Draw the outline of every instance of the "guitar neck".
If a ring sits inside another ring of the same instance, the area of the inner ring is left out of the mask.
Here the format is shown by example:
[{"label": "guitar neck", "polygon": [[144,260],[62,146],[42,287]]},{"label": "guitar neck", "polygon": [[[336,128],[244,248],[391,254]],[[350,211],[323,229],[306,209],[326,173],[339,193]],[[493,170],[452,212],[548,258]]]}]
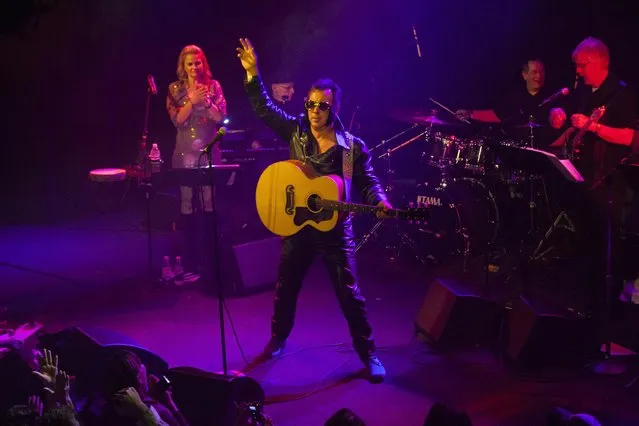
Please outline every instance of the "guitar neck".
[{"label": "guitar neck", "polygon": [[[323,199],[316,202],[317,206],[321,208],[343,212],[364,213],[375,213],[381,210],[379,207],[354,203],[350,203],[328,200]],[[388,216],[399,216],[401,211],[394,209],[387,212]]]}]

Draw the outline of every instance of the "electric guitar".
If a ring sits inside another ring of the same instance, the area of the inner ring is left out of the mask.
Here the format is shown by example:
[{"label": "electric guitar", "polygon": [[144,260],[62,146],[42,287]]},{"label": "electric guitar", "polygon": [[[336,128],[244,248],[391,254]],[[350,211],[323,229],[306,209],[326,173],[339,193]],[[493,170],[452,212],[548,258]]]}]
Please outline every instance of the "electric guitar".
[{"label": "electric guitar", "polygon": [[[297,160],[289,160],[273,163],[263,171],[258,181],[256,192],[256,206],[261,221],[269,231],[280,236],[291,236],[308,225],[322,232],[328,232],[336,226],[340,212],[365,213],[376,213],[382,210],[381,207],[343,202],[344,192],[344,183],[341,177],[335,175],[319,176],[312,167]],[[415,220],[423,220],[429,217],[429,208],[410,208],[405,210],[393,209],[386,212],[389,216]]]},{"label": "electric guitar", "polygon": [[[579,159],[580,155],[580,151],[583,145],[583,137],[592,123],[597,124],[607,109],[604,105],[593,110],[589,118],[581,129],[578,129],[574,127],[570,127],[559,136],[551,146],[556,144],[563,145],[565,144],[567,149],[569,144],[571,144],[571,158],[575,159]],[[569,142],[570,137],[573,139]]]}]

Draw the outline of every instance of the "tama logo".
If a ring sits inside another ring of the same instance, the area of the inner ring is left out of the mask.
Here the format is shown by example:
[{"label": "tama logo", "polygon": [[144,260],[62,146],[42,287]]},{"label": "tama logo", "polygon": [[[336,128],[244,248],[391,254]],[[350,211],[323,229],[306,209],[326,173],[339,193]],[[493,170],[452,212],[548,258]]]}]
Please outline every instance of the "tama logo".
[{"label": "tama logo", "polygon": [[437,197],[419,196],[417,198],[417,203],[421,205],[438,206],[442,206],[442,204],[441,199]]}]

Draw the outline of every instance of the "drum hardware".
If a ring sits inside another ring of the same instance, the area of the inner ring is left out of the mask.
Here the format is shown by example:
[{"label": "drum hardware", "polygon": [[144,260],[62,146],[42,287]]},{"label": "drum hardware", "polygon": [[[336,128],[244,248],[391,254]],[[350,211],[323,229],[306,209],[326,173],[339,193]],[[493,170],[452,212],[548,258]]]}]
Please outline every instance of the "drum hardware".
[{"label": "drum hardware", "polygon": [[[412,126],[405,130],[404,130],[388,139],[384,140],[383,140],[377,145],[369,150],[369,152],[372,152],[378,150],[376,149],[384,148],[388,143],[401,136],[413,129],[419,126],[417,125],[419,124],[413,124]],[[378,158],[382,158],[381,156]],[[397,149],[399,148],[398,146]]]},{"label": "drum hardware", "polygon": [[[420,255],[418,247],[414,240],[406,233],[401,230],[399,222],[395,220],[395,230],[393,234],[395,238],[399,238],[395,245],[391,244],[386,244],[387,253],[391,253],[389,257],[389,261],[395,261],[399,256],[403,245],[410,249],[417,260],[422,264],[426,264],[426,260]],[[426,134],[431,130],[427,130],[392,149],[389,149],[377,158],[386,158],[386,167],[385,171],[386,179],[385,192],[390,198],[394,192],[393,179],[394,171],[392,167],[391,159],[394,152]],[[386,220],[380,218],[372,227],[369,231],[362,236],[355,249],[355,252],[359,251],[364,245],[374,237],[378,237],[378,231]],[[416,125],[384,141],[372,149],[382,147],[390,141],[405,133],[416,126]]]},{"label": "drum hardware", "polygon": [[532,254],[531,260],[535,261],[543,259],[546,255],[554,249],[554,247],[548,247],[543,250],[545,244],[556,230],[563,229],[573,233],[577,231],[569,215],[563,210],[556,218],[537,245]]}]

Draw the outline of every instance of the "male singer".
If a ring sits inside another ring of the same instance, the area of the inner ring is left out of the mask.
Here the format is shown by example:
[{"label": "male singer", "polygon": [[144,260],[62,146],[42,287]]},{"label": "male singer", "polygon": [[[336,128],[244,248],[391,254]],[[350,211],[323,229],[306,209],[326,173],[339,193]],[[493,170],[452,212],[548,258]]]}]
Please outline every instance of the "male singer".
[{"label": "male singer", "polygon": [[[345,131],[338,117],[341,89],[331,80],[320,80],[311,86],[305,102],[305,113],[297,117],[291,116],[274,106],[265,89],[258,72],[257,57],[249,39],[240,39],[242,47],[237,49],[241,63],[246,71],[245,87],[255,113],[284,140],[289,142],[291,158],[310,164],[318,174],[325,175],[334,174],[342,176],[346,184],[346,196],[349,197],[349,183],[359,190],[368,204],[376,205],[385,210],[392,208],[373,171],[370,155],[365,144]],[[365,300],[360,291],[355,271],[355,246],[351,218],[347,216],[328,232],[321,232],[311,227],[306,227],[296,234],[282,239],[282,248],[272,321],[271,338],[264,350],[263,357],[270,358],[281,354],[293,327],[298,295],[304,278],[316,255],[322,256],[328,268],[332,283],[347,321],[355,350],[366,368],[371,382],[379,382],[384,379],[385,369],[377,356],[371,328],[365,308]],[[388,217],[385,213],[380,212],[377,217]]]}]

